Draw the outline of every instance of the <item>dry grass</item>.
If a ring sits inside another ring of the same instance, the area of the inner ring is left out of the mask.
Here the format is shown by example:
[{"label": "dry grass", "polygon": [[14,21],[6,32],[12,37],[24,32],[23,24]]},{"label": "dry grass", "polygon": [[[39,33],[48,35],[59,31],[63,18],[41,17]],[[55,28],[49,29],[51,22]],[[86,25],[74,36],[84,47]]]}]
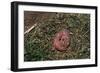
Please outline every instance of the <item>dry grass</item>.
[{"label": "dry grass", "polygon": [[[83,14],[67,13],[53,13],[37,12],[30,12],[26,11],[25,14],[25,28],[29,28],[30,27],[36,23],[37,23],[37,26],[28,33],[24,35],[24,61],[36,61],[53,60],[62,60],[67,59],[65,60],[70,59],[83,59],[90,58],[90,15],[88,14]],[[69,50],[62,52],[56,50],[52,51],[51,48],[52,50],[52,39],[57,32],[63,29],[67,29],[73,34],[69,35],[71,36],[70,47],[69,45]],[[34,18],[36,19],[32,19],[32,17]],[[28,24],[30,25],[27,25]]]}]

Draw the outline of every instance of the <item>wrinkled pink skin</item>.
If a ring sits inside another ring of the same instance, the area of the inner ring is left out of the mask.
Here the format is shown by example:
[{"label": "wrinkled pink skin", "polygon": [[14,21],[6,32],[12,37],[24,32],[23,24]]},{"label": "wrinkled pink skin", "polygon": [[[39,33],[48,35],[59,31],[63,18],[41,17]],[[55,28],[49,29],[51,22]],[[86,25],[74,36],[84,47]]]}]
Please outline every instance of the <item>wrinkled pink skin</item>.
[{"label": "wrinkled pink skin", "polygon": [[59,51],[63,51],[67,49],[65,48],[68,48],[70,43],[70,36],[69,31],[64,29],[64,30],[61,31],[56,34],[53,40],[53,50],[55,50],[55,49]]}]

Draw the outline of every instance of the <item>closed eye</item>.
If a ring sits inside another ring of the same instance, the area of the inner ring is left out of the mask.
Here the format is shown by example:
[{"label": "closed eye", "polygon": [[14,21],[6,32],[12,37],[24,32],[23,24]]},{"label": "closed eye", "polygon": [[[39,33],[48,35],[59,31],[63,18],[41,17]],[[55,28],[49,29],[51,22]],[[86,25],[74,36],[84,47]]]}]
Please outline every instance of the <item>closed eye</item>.
[{"label": "closed eye", "polygon": [[58,40],[61,41],[61,38]]}]

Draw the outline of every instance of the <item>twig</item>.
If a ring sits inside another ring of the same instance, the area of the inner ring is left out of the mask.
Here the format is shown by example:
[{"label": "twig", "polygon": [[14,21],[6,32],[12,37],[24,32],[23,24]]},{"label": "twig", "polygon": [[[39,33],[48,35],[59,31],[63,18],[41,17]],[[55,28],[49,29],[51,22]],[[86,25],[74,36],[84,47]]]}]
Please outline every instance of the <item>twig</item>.
[{"label": "twig", "polygon": [[85,36],[85,34],[86,34],[90,31],[88,30],[81,36]]},{"label": "twig", "polygon": [[35,27],[36,27],[37,24],[34,24],[34,25],[24,32],[24,36],[27,32],[28,33]]}]

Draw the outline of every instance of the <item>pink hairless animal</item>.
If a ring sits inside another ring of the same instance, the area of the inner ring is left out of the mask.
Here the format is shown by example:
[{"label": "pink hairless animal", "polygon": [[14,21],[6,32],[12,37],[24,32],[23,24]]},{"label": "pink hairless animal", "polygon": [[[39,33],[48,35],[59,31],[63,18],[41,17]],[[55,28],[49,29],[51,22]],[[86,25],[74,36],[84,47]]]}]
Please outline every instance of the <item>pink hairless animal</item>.
[{"label": "pink hairless animal", "polygon": [[62,51],[67,50],[68,46],[69,48],[70,42],[70,32],[66,29],[63,30],[57,33],[56,34],[53,40],[53,51],[55,49],[59,51]]}]

